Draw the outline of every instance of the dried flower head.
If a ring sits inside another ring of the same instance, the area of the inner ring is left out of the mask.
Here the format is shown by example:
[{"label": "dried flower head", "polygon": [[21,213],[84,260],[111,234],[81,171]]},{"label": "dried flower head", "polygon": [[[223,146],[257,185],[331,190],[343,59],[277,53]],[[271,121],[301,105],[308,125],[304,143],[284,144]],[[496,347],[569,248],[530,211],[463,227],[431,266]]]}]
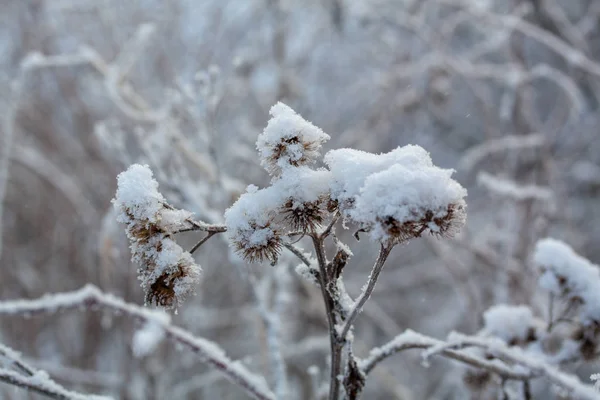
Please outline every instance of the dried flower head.
[{"label": "dried flower head", "polygon": [[200,277],[201,269],[194,261],[190,253],[183,250],[170,236],[175,230],[186,226],[191,213],[181,210],[176,210],[166,204],[165,200],[158,190],[158,184],[153,178],[152,172],[147,165],[134,164],[117,177],[118,187],[113,204],[119,213],[117,219],[126,225],[126,232],[131,244],[132,260],[138,264],[138,278],[145,293],[146,302],[167,308],[171,308],[181,304],[188,294],[193,293]]},{"label": "dried flower head", "polygon": [[280,228],[276,221],[278,209],[281,203],[280,195],[272,186],[261,190],[251,185],[246,192],[225,212],[225,220],[227,227],[227,235],[231,245],[235,249],[236,253],[249,262],[260,262],[268,259],[272,264],[276,261],[282,249]]},{"label": "dried flower head", "polygon": [[290,167],[297,167],[313,163],[319,156],[319,151],[323,143],[331,138],[320,129],[304,119],[288,106],[280,102],[271,108],[270,113],[272,117],[269,121],[267,126],[257,140],[257,147],[261,159],[261,163],[271,175],[277,177],[286,169]]},{"label": "dried flower head", "polygon": [[449,237],[454,236],[466,222],[466,204],[463,198],[466,194],[466,190],[450,177],[451,171],[435,167],[407,168],[398,164],[383,171],[368,176],[360,193],[356,198],[352,208],[346,213],[364,229],[370,231],[373,240],[396,243],[419,237],[426,231],[440,236]]},{"label": "dried flower head", "polygon": [[401,243],[414,238],[419,238],[425,232],[441,237],[451,238],[460,231],[466,220],[466,206],[464,202],[457,204],[449,204],[444,211],[439,211],[427,210],[424,212],[414,213],[414,218],[401,222],[390,215],[384,218],[378,217],[377,221],[378,229],[384,232],[385,236],[394,243]]},{"label": "dried flower head", "polygon": [[281,235],[268,224],[264,225],[257,225],[251,222],[250,228],[244,232],[238,231],[238,239],[233,241],[233,243],[237,251],[243,258],[249,262],[262,262],[267,260],[272,264],[276,263],[281,252],[282,246]]},{"label": "dried flower head", "polygon": [[313,201],[302,202],[298,202],[291,198],[283,205],[280,211],[284,218],[284,222],[289,225],[292,231],[306,232],[314,232],[319,227],[320,227],[325,217],[325,211],[323,207],[324,202],[321,199]]}]

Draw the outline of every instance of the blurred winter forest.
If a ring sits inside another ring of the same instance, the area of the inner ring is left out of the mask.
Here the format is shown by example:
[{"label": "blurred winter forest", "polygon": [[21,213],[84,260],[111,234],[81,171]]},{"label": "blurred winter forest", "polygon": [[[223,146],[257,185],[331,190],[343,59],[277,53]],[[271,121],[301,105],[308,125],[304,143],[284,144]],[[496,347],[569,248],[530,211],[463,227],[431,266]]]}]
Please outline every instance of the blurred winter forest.
[{"label": "blurred winter forest", "polygon": [[[265,185],[270,181],[256,157],[255,140],[266,125],[269,108],[280,99],[332,136],[327,149],[345,147],[380,153],[408,143],[423,146],[438,166],[456,169],[455,179],[468,189],[468,225],[456,239],[442,240],[428,236],[395,248],[371,299],[356,322],[355,352],[361,357],[408,328],[441,339],[454,330],[473,335],[483,327],[483,312],[494,304],[528,305],[540,318],[548,314],[548,294],[537,287],[538,272],[531,260],[536,240],[548,236],[559,238],[596,264],[600,259],[600,3],[594,0],[167,0],[0,0],[0,269],[0,300],[38,297],[46,293],[78,289],[88,282],[138,305],[144,301],[123,229],[110,202],[116,192],[116,175],[133,163],[149,164],[169,202],[209,222],[223,222],[223,212],[250,184]],[[130,344],[138,323],[110,312],[72,312],[32,317],[0,316],[0,341],[21,352],[24,359],[70,389],[127,399],[244,399],[247,395],[191,354],[165,341],[150,356],[136,357]],[[194,255],[204,272],[197,294],[173,315],[175,323],[221,344],[231,357],[268,376],[269,364],[267,333],[256,299],[279,306],[283,355],[289,376],[290,398],[309,399],[313,374],[325,371],[329,348],[323,302],[318,289],[295,274],[296,261],[287,256],[276,274],[268,264],[249,266],[233,258],[225,240],[215,238]],[[418,352],[406,351],[389,359],[373,371],[363,394],[367,399],[489,399],[466,386],[464,366],[438,357],[425,367]],[[358,295],[378,250],[369,240],[356,241],[348,230],[340,234],[355,254],[345,272],[347,291]],[[600,371],[600,362],[572,362],[566,369],[588,382],[591,373]],[[41,396],[0,383],[0,398],[37,399]],[[269,290],[256,291],[255,279],[270,273]],[[540,398],[555,398],[543,384],[533,387]]]}]

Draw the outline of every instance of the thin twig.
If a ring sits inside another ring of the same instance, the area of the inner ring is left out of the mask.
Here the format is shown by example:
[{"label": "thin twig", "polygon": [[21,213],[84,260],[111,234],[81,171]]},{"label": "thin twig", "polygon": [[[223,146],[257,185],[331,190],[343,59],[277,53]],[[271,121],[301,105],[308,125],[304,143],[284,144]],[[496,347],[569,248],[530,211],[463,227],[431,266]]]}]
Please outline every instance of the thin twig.
[{"label": "thin twig", "polygon": [[323,232],[319,235],[322,239],[326,238],[331,232],[333,228],[333,227],[340,217],[342,215],[338,209],[333,216],[330,222]]},{"label": "thin twig", "polygon": [[211,231],[209,231],[207,235],[195,245],[194,246],[189,252],[192,254],[196,251],[207,241],[213,236],[219,232]]},{"label": "thin twig", "polygon": [[303,262],[306,266],[310,267],[311,265],[310,260],[304,255],[302,251],[291,243],[285,242],[283,242],[283,246],[286,248]]},{"label": "thin twig", "polygon": [[204,231],[209,232],[222,233],[227,231],[227,227],[225,225],[217,224],[209,224],[204,222],[192,220],[192,219],[185,220],[190,223],[192,226],[191,230],[196,231]]},{"label": "thin twig", "polygon": [[380,273],[393,247],[392,245],[386,245],[382,244],[380,250],[378,257],[374,265],[366,287],[356,301],[354,306],[345,322],[345,324],[341,331],[339,338],[343,341],[346,337],[354,322],[358,315],[369,298],[375,286]]}]

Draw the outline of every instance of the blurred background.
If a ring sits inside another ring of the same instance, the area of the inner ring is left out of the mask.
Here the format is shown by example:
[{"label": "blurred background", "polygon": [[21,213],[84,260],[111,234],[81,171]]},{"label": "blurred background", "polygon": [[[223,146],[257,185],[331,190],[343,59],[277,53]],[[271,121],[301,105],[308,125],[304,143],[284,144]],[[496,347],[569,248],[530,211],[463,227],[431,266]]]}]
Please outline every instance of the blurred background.
[{"label": "blurred background", "polygon": [[[0,299],[31,298],[92,283],[133,303],[144,304],[122,226],[117,223],[110,203],[116,188],[116,175],[132,163],[149,163],[169,203],[195,212],[198,219],[222,223],[222,213],[249,184],[267,185],[269,175],[259,166],[254,140],[266,125],[269,107],[280,99],[332,136],[325,149],[347,147],[383,153],[403,144],[425,146],[438,166],[457,169],[455,178],[468,189],[468,227],[456,240],[419,239],[395,249],[372,298],[357,322],[356,354],[362,356],[408,328],[440,338],[452,330],[473,334],[481,328],[482,314],[493,303],[528,304],[540,316],[547,314],[547,295],[536,289],[536,272],[529,259],[537,238],[551,236],[562,239],[595,263],[600,262],[600,2],[593,0],[303,0],[0,0],[0,174],[1,268]],[[107,313],[75,312],[34,318],[1,317],[0,341],[22,352],[25,358],[69,388],[127,399],[244,399],[246,395],[195,357],[163,342],[155,354],[141,359],[132,355],[131,338],[137,327],[134,321]],[[325,376],[329,348],[324,310],[318,289],[295,274],[296,261],[285,258],[277,268],[236,263],[223,239],[213,239],[194,256],[205,272],[197,295],[174,315],[175,322],[206,338],[219,342],[231,356],[270,376],[265,328],[256,306],[256,288],[248,277],[269,277],[271,302],[282,314],[282,340],[292,399],[307,399],[312,385],[308,367],[317,366]],[[366,386],[365,399],[440,399],[491,398],[469,390],[463,382],[464,368],[438,358],[426,369],[416,351],[394,356],[376,369]],[[367,240],[356,242],[349,231],[341,234],[355,254],[346,270],[346,286],[352,295],[358,295],[376,255],[376,246]],[[1,384],[0,398],[36,399],[41,397]],[[599,364],[574,364],[571,370],[586,378]]]}]

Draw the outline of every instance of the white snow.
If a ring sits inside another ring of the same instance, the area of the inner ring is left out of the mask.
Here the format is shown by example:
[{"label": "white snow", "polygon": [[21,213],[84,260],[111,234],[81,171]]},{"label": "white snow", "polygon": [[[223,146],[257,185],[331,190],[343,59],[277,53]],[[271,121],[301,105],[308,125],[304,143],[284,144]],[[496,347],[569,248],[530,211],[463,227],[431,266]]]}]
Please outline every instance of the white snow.
[{"label": "white snow", "polygon": [[397,148],[388,153],[382,154],[375,154],[353,149],[346,148],[331,150],[325,155],[324,160],[328,166],[332,173],[331,194],[333,198],[341,202],[353,201],[359,195],[362,188],[367,177],[374,173],[383,171],[396,164],[415,167],[426,166],[434,166],[428,152],[419,146],[408,145],[406,146]]},{"label": "white snow", "polygon": [[490,307],[483,315],[484,321],[484,332],[501,339],[507,343],[517,339],[520,342],[525,342],[531,329],[536,325],[533,313],[529,307],[523,305],[517,306],[513,306],[501,304]]},{"label": "white snow", "polygon": [[151,354],[165,337],[165,332],[162,326],[154,321],[148,321],[141,327],[143,328],[137,330],[133,336],[132,347],[133,352],[136,357],[141,358]]},{"label": "white snow", "polygon": [[[165,200],[158,190],[158,182],[153,178],[153,174],[148,165],[133,164],[128,169],[117,176],[117,181],[118,185],[115,198],[113,201],[114,206],[119,209],[128,211],[133,219],[154,222],[158,221],[158,213],[164,206]],[[130,217],[121,213],[117,218],[119,222],[126,223],[130,222]]]}]

